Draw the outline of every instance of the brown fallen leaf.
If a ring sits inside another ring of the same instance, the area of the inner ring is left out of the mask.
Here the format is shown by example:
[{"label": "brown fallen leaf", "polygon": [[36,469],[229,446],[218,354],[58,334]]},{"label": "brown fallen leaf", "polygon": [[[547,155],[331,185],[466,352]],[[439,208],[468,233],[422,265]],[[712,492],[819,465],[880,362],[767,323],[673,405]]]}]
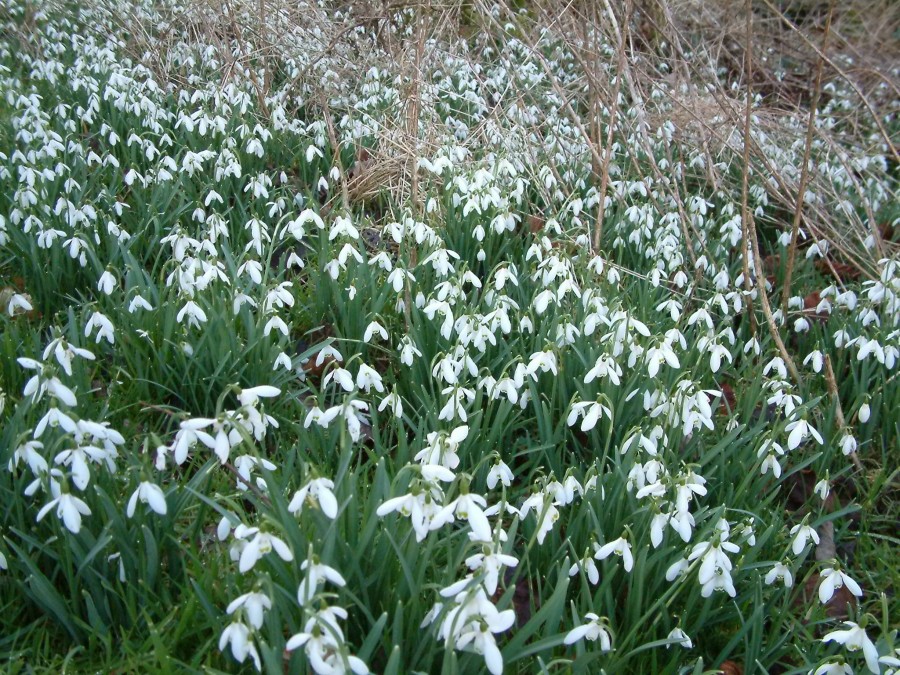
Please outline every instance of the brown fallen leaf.
[{"label": "brown fallen leaf", "polygon": [[729,660],[722,663],[719,668],[718,672],[721,675],[743,675],[744,671],[742,665],[734,661]]},{"label": "brown fallen leaf", "polygon": [[736,397],[733,388],[727,383],[720,383],[720,389],[722,396],[720,406],[720,413],[727,416],[735,413],[737,404]]},{"label": "brown fallen leaf", "polygon": [[829,261],[822,259],[817,259],[815,265],[818,271],[824,275],[829,276],[837,275],[840,281],[851,280],[856,280],[860,278],[861,272],[859,268],[855,266],[833,260]]},{"label": "brown fallen leaf", "polygon": [[[522,628],[531,619],[533,610],[538,610],[540,606],[540,599],[530,579],[525,576],[521,576],[516,580],[512,600],[512,608],[515,612],[517,628]],[[506,588],[498,587],[492,599],[495,603],[500,600],[511,583],[516,573],[513,568],[506,568],[504,575],[504,584]]]}]

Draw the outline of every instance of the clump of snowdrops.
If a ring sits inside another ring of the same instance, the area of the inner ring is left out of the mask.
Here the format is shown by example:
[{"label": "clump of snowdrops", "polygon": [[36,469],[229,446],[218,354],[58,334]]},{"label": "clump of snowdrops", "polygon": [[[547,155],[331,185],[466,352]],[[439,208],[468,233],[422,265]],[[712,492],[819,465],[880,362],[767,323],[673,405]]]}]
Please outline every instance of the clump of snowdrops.
[{"label": "clump of snowdrops", "polygon": [[[820,292],[812,309],[799,294],[773,317],[802,374],[794,380],[760,310],[761,280],[744,278],[740,193],[699,179],[700,156],[666,159],[669,128],[654,130],[652,147],[622,124],[608,195],[592,183],[589,151],[526,45],[507,35],[502,54],[476,38],[466,51],[430,40],[423,59],[419,115],[432,140],[414,157],[418,194],[382,196],[380,208],[340,198],[358,148],[375,143],[403,108],[408,79],[363,31],[317,57],[336,17],[306,6],[321,28],[279,23],[279,77],[272,83],[241,42],[207,42],[189,28],[193,10],[176,7],[166,53],[134,59],[116,26],[161,28],[162,6],[148,2],[120,15],[114,1],[80,6],[9,3],[1,51],[0,238],[3,271],[0,558],[5,648],[26,661],[84,646],[86,663],[150,657],[161,667],[347,672],[704,672],[729,659],[790,672],[882,672],[897,666],[889,603],[836,543],[849,538],[851,504],[832,497],[864,449],[895,446],[900,262],[883,258],[877,280],[836,284],[801,256],[794,286]],[[851,156],[880,210],[894,186],[882,155]],[[305,68],[324,71],[328,109],[292,88]],[[645,169],[647,151],[688,190],[680,195]],[[361,43],[381,66],[335,72]],[[841,588],[853,599],[843,625],[825,612]],[[762,220],[768,209],[762,177],[753,176],[751,207]],[[816,485],[800,506],[786,507],[788,494],[808,474]],[[607,200],[601,247],[590,248],[599,200]],[[551,64],[566,82],[568,57],[557,43]],[[400,35],[416,23],[401,11],[390,28]],[[526,99],[503,101],[502,91],[527,84]],[[837,402],[826,380],[826,363],[839,376]],[[806,258],[827,255],[819,240]]]}]

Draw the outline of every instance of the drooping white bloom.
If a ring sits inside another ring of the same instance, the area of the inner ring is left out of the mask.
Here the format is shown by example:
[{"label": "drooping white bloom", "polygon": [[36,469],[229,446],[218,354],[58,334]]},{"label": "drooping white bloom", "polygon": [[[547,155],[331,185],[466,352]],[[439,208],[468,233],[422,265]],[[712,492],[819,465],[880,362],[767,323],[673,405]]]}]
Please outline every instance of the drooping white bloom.
[{"label": "drooping white bloom", "polygon": [[816,483],[814,487],[814,491],[823,501],[826,500],[830,492],[830,483],[827,476]]},{"label": "drooping white bloom", "polygon": [[625,537],[621,537],[598,548],[594,556],[598,560],[602,560],[608,557],[612,554],[622,557],[625,571],[629,572],[633,569],[634,560],[632,555],[630,543]]},{"label": "drooping white bloom", "polygon": [[318,675],[367,675],[369,671],[365,663],[359,658],[347,653],[343,633],[338,622],[339,619],[346,619],[347,613],[342,607],[326,606],[321,608],[306,622],[303,632],[293,635],[286,643],[287,650],[291,651],[303,647],[312,669]]},{"label": "drooping white bloom", "polygon": [[503,659],[493,634],[504,632],[510,628],[515,620],[515,614],[513,610],[507,610],[502,612],[496,612],[488,616],[482,616],[480,621],[472,621],[466,624],[456,637],[455,645],[459,650],[470,646],[475,653],[484,655],[486,668],[493,675],[503,675]]},{"label": "drooping white bloom", "polygon": [[278,388],[268,385],[262,385],[246,389],[242,389],[237,396],[242,406],[255,406],[258,402],[260,398],[273,398],[278,396],[282,392]]},{"label": "drooping white bloom", "polygon": [[114,327],[111,321],[104,315],[98,312],[94,312],[85,326],[84,335],[88,338],[96,327],[97,333],[95,339],[96,343],[100,343],[101,339],[106,339],[110,344],[114,344],[115,340]]},{"label": "drooping white bloom", "polygon": [[351,392],[355,390],[353,376],[349,371],[339,367],[337,367],[327,373],[322,382],[323,387],[327,386],[332,380],[338,384],[347,392]]},{"label": "drooping white bloom", "polygon": [[244,574],[251,569],[259,559],[274,550],[281,559],[288,562],[293,560],[293,554],[285,542],[279,538],[256,527],[250,527],[240,524],[234,529],[234,537],[239,540],[248,540],[240,552],[239,565],[239,571]]},{"label": "drooping white bloom", "polygon": [[877,674],[881,672],[877,648],[867,635],[865,630],[856,623],[851,621],[844,621],[844,625],[850,628],[830,632],[822,638],[823,642],[833,641],[843,645],[847,650],[852,652],[862,650],[867,666],[871,673]]},{"label": "drooping white bloom", "polygon": [[785,429],[790,433],[787,444],[789,450],[793,450],[799,446],[808,436],[812,436],[820,445],[824,442],[822,437],[819,433],[804,417],[800,419],[790,422]]},{"label": "drooping white bloom", "polygon": [[864,402],[860,407],[858,413],[858,418],[860,422],[864,424],[868,422],[871,414],[871,410],[870,406],[868,402]]},{"label": "drooping white bloom", "polygon": [[202,323],[206,323],[208,319],[204,310],[192,300],[189,300],[179,311],[176,316],[176,320],[179,324],[183,323],[187,316],[187,324],[188,328],[200,328]]},{"label": "drooping white bloom", "polygon": [[97,285],[98,290],[108,296],[112,293],[116,285],[116,280],[112,273],[108,269],[101,275]]},{"label": "drooping white bloom", "polygon": [[251,638],[251,629],[243,623],[235,621],[227,626],[220,637],[218,646],[220,651],[225,651],[226,647],[230,644],[233,657],[240,663],[243,663],[249,655],[252,659],[257,670],[261,670],[261,661],[256,648]]},{"label": "drooping white bloom", "polygon": [[569,631],[564,639],[564,644],[571,645],[583,639],[596,642],[599,638],[601,651],[606,652],[611,651],[612,647],[612,638],[604,619],[589,611],[584,617],[590,621]]},{"label": "drooping white bloom", "polygon": [[862,597],[862,590],[857,582],[840,569],[834,568],[826,568],[820,574],[820,583],[818,591],[819,601],[826,605],[832,598],[837,588],[845,586],[856,597]]},{"label": "drooping white bloom", "polygon": [[389,337],[387,330],[377,321],[371,321],[364,331],[363,342],[368,343],[371,341],[374,335],[378,335],[383,340],[387,341]]},{"label": "drooping white bloom", "polygon": [[359,368],[356,379],[356,387],[368,393],[374,388],[377,392],[382,393],[385,389],[383,384],[381,375],[374,369],[363,363]]},{"label": "drooping white bloom", "polygon": [[[679,627],[675,627],[667,636],[668,640],[678,641],[673,644],[677,644],[687,649],[691,649],[693,645],[692,641],[688,635]],[[673,645],[667,643],[666,648],[668,649]]]},{"label": "drooping white bloom", "polygon": [[764,580],[767,585],[772,585],[777,580],[783,580],[784,586],[789,589],[793,584],[793,576],[791,570],[784,563],[779,562],[774,565],[765,576]]},{"label": "drooping white bloom", "polygon": [[569,570],[569,577],[573,576],[581,570],[585,572],[589,581],[593,585],[599,583],[600,578],[599,571],[593,557],[589,554],[572,565]]},{"label": "drooping white bloom", "polygon": [[323,585],[327,581],[337,586],[343,587],[347,583],[337,570],[323,563],[309,560],[305,560],[301,566],[301,570],[307,571],[298,588],[298,603],[302,606],[307,604],[316,594],[319,586]]},{"label": "drooping white bloom", "polygon": [[498,482],[502,483],[506,487],[510,486],[514,476],[511,470],[502,460],[498,460],[491,468],[488,473],[487,480],[487,487],[491,490],[495,488]]},{"label": "drooping white bloom", "polygon": [[158,485],[147,481],[142,481],[130,498],[127,507],[126,514],[128,518],[133,517],[136,507],[138,501],[149,505],[152,510],[160,515],[166,515],[167,511],[167,506],[164,493]]},{"label": "drooping white bloom", "polygon": [[403,404],[402,399],[395,390],[383,398],[378,407],[379,412],[383,411],[385,408],[389,408],[393,414],[397,419],[402,419],[403,413]]},{"label": "drooping white bloom", "polygon": [[337,517],[338,503],[333,491],[334,485],[332,480],[325,478],[317,478],[310,481],[303,487],[295,493],[288,506],[288,511],[296,515],[302,512],[304,506],[308,501],[317,503],[325,515],[332,520]]},{"label": "drooping white bloom", "polygon": [[518,565],[518,560],[514,557],[510,555],[504,554],[498,550],[491,550],[486,547],[484,552],[472,555],[465,560],[466,564],[472,571],[479,571],[485,575],[483,582],[486,591],[492,596],[496,593],[499,580],[499,571],[505,567],[513,568]]},{"label": "drooping white bloom", "polygon": [[250,592],[240,596],[231,602],[226,609],[226,613],[230,615],[234,614],[238,609],[243,609],[244,615],[252,627],[257,630],[262,627],[264,618],[264,613],[272,607],[271,599],[265,594],[258,592]]},{"label": "drooping white bloom", "polygon": [[827,661],[813,671],[809,671],[809,675],[853,675],[854,672],[850,665],[842,660],[838,661]]},{"label": "drooping white bloom", "polygon": [[51,492],[55,497],[40,510],[35,521],[40,522],[47,513],[55,507],[57,516],[64,524],[66,528],[74,534],[79,533],[81,526],[81,516],[91,515],[91,510],[84,501],[69,493],[62,493],[58,483],[51,479]]},{"label": "drooping white bloom", "polygon": [[797,524],[790,530],[790,534],[795,536],[792,542],[792,550],[795,555],[800,555],[806,546],[810,538],[817,546],[820,541],[819,536],[815,529],[805,524]]},{"label": "drooping white bloom", "polygon": [[128,312],[131,314],[135,313],[138,309],[150,311],[154,308],[145,298],[138,294],[136,294],[129,303],[128,308]]},{"label": "drooping white bloom", "polygon": [[[486,501],[482,496],[471,493],[466,493],[453,500],[443,508],[435,521],[435,525],[442,525],[447,522],[452,522],[455,516],[467,520],[474,536],[476,541],[487,542],[491,540],[491,527],[483,511],[487,506]],[[437,529],[433,525],[431,529]]]}]

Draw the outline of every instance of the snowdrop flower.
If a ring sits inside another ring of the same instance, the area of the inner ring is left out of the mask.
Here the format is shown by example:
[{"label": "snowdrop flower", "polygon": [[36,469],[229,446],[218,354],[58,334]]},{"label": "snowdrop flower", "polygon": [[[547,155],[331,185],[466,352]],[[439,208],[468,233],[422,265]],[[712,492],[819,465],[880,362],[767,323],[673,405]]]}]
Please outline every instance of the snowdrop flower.
[{"label": "snowdrop flower", "polygon": [[327,581],[337,586],[342,587],[346,585],[346,582],[339,572],[324,563],[317,562],[317,558],[312,560],[305,560],[301,566],[301,570],[306,571],[306,575],[301,582],[298,589],[298,603],[302,606],[306,605],[315,595],[319,586],[323,585]]},{"label": "snowdrop flower", "polygon": [[[589,581],[593,585],[599,584],[600,576],[599,571],[593,557],[587,553],[586,556],[572,565],[569,570],[569,577],[573,576],[581,570],[585,572]],[[600,548],[595,544],[594,544],[595,548]]]},{"label": "snowdrop flower", "polygon": [[458,417],[463,423],[467,421],[468,415],[465,409],[465,401],[472,402],[475,398],[475,391],[464,387],[452,386],[446,388],[441,391],[442,395],[449,396],[448,400],[442,408],[438,415],[439,420],[452,421]]},{"label": "snowdrop flower", "polygon": [[[655,514],[651,520],[650,534],[651,538],[651,543],[654,548],[658,548],[662,542],[664,534],[664,525],[670,520],[671,516],[669,513],[660,512]],[[640,491],[638,494],[638,498],[640,498]],[[657,485],[660,483],[656,483],[652,485]]]},{"label": "snowdrop flower", "polygon": [[109,296],[113,291],[116,285],[116,279],[108,269],[101,275],[97,285],[98,290]]},{"label": "snowdrop flower", "polygon": [[273,329],[277,329],[281,333],[286,336],[289,334],[289,328],[282,318],[277,315],[272,315],[264,326],[263,335],[266,336],[270,335]]},{"label": "snowdrop flower", "polygon": [[862,597],[862,590],[856,581],[840,569],[831,567],[824,569],[820,574],[820,583],[818,591],[819,601],[826,605],[832,598],[837,588],[845,586],[856,597]]},{"label": "snowdrop flower", "polygon": [[594,556],[597,560],[602,560],[614,554],[623,558],[623,565],[626,572],[631,572],[634,562],[631,550],[630,544],[625,537],[621,537],[600,547],[596,552]]},{"label": "snowdrop flower", "polygon": [[333,491],[334,485],[332,480],[325,478],[317,478],[310,481],[294,494],[288,506],[288,511],[293,514],[298,515],[302,512],[304,506],[307,502],[318,504],[324,514],[333,521],[336,517],[338,510],[338,503]]},{"label": "snowdrop flower", "polygon": [[414,358],[422,356],[422,352],[417,349],[408,336],[405,335],[398,347],[400,352],[400,360],[402,364],[408,367],[412,365]]},{"label": "snowdrop flower", "polygon": [[[730,597],[735,597],[736,593],[730,573],[733,566],[726,553],[736,553],[740,550],[737,545],[724,539],[727,534],[727,530],[721,535],[723,539],[716,545],[712,545],[708,542],[702,542],[695,545],[688,557],[689,562],[700,557],[701,563],[698,573],[698,581],[702,584],[701,593],[702,597],[709,597],[713,591],[726,591]],[[727,527],[727,521],[719,521],[723,524]]]},{"label": "snowdrop flower", "polygon": [[764,580],[767,585],[772,585],[778,580],[783,580],[784,586],[789,589],[793,584],[793,576],[790,568],[784,564],[779,562],[774,565],[765,576]]},{"label": "snowdrop flower", "polygon": [[261,661],[256,648],[251,639],[251,631],[247,626],[239,622],[233,622],[227,626],[220,637],[218,646],[220,651],[224,651],[230,642],[232,655],[239,663],[243,663],[249,655],[252,659],[257,670],[261,670]]},{"label": "snowdrop flower", "polygon": [[808,675],[853,675],[854,672],[852,668],[842,660],[837,661],[829,661],[821,665],[813,671],[809,671]]},{"label": "snowdrop flower", "polygon": [[656,377],[660,366],[664,363],[675,369],[680,369],[680,362],[671,345],[668,342],[664,341],[657,346],[652,347],[647,350],[645,359],[648,370],[648,375],[652,378]]},{"label": "snowdrop flower", "polygon": [[584,381],[586,385],[597,378],[607,378],[615,385],[619,385],[622,372],[621,368],[609,355],[605,355],[598,358],[595,365],[586,375]]},{"label": "snowdrop flower", "polygon": [[557,368],[557,362],[556,355],[551,351],[546,351],[536,352],[531,355],[526,371],[528,375],[532,377],[536,382],[537,378],[537,371],[546,372],[551,372],[554,376],[558,375]]},{"label": "snowdrop flower", "polygon": [[327,373],[322,382],[324,388],[326,386],[333,380],[343,388],[348,393],[355,390],[354,382],[352,374],[348,370],[338,367]]},{"label": "snowdrop flower", "polygon": [[95,360],[94,354],[86,349],[76,347],[72,345],[63,337],[58,337],[49,343],[43,352],[42,357],[46,362],[51,352],[68,376],[73,375],[72,365],[76,356],[91,361]]},{"label": "snowdrop flower", "polygon": [[[668,634],[667,639],[677,641],[675,644],[678,644],[686,649],[690,649],[694,646],[689,636],[679,627],[676,627]],[[666,648],[668,649],[673,645],[667,643]]]},{"label": "snowdrop flower", "polygon": [[900,648],[895,648],[893,654],[894,655],[887,655],[879,658],[879,663],[888,666],[888,670],[883,675],[897,675],[900,671]]},{"label": "snowdrop flower", "polygon": [[558,506],[564,506],[573,502],[577,493],[580,498],[584,493],[584,489],[574,476],[570,472],[561,484],[555,480],[551,481],[544,489],[554,495],[554,504]]},{"label": "snowdrop flower", "polygon": [[383,398],[378,407],[378,411],[382,412],[385,408],[389,408],[393,414],[397,419],[402,419],[403,413],[403,408],[402,399],[394,389],[390,394]]},{"label": "snowdrop flower", "polygon": [[854,436],[847,431],[840,440],[840,447],[843,455],[848,456],[857,451],[858,444]]},{"label": "snowdrop flower", "polygon": [[426,516],[427,502],[431,497],[425,492],[419,489],[402,496],[389,499],[380,505],[375,513],[380,517],[384,517],[390,513],[397,512],[402,516],[410,518],[418,542],[422,542],[429,532],[429,522]]},{"label": "snowdrop flower", "polygon": [[702,597],[710,597],[714,591],[724,591],[732,598],[736,597],[736,592],[730,572],[726,569],[717,567],[702,585],[701,592]]},{"label": "snowdrop flower", "polygon": [[389,338],[387,330],[377,321],[371,321],[366,328],[363,337],[363,342],[368,343],[372,340],[372,337],[377,334],[381,339],[386,341]]},{"label": "snowdrop flower", "polygon": [[[220,462],[225,463],[228,459],[231,447],[239,442],[240,436],[233,438],[229,433],[230,421],[222,415],[219,419],[203,418],[196,418],[183,421],[180,425],[182,430],[189,430],[194,432],[194,437],[215,453]],[[212,426],[212,433],[208,433],[203,429]]]},{"label": "snowdrop flower", "polygon": [[811,426],[805,418],[802,418],[789,423],[785,429],[790,433],[787,444],[789,450],[793,450],[799,446],[810,434],[819,444],[823,444],[823,438],[815,428]]},{"label": "snowdrop flower", "polygon": [[133,314],[139,309],[149,311],[153,309],[152,305],[144,298],[138,294],[129,302],[128,309],[129,314]]},{"label": "snowdrop flower", "polygon": [[604,619],[589,611],[584,617],[590,621],[573,629],[564,637],[564,644],[571,645],[583,639],[594,641],[599,639],[601,651],[606,652],[611,651],[612,647],[612,639],[609,631]]},{"label": "snowdrop flower", "polygon": [[824,501],[826,500],[830,492],[830,483],[826,473],[826,477],[820,480],[815,484],[814,488],[814,492]]},{"label": "snowdrop flower", "polygon": [[251,569],[259,559],[274,550],[281,559],[287,562],[293,560],[293,554],[285,542],[276,536],[262,531],[256,527],[250,527],[240,524],[234,529],[234,537],[239,540],[249,540],[241,551],[239,561],[239,571],[244,574]]},{"label": "snowdrop flower", "polygon": [[234,614],[238,609],[243,609],[244,615],[254,629],[259,629],[263,626],[264,612],[271,609],[272,603],[270,598],[263,593],[255,592],[251,592],[240,596],[231,602],[226,609],[226,613],[230,615]]},{"label": "snowdrop flower", "polygon": [[767,440],[757,453],[758,457],[765,457],[761,465],[761,474],[765,475],[771,467],[774,478],[780,478],[782,473],[782,469],[778,459],[779,456],[785,453],[779,444]]},{"label": "snowdrop flower", "polygon": [[349,218],[342,216],[338,216],[332,225],[329,234],[329,240],[332,241],[339,236],[341,236],[352,239],[359,239],[359,231],[353,226],[352,222]]},{"label": "snowdrop flower", "polygon": [[814,372],[818,373],[822,370],[824,362],[824,357],[821,351],[815,350],[804,358],[803,364],[806,365],[811,362]]},{"label": "snowdrop flower", "polygon": [[511,470],[503,461],[498,459],[497,463],[492,466],[488,473],[487,480],[487,488],[493,490],[499,482],[506,487],[510,486],[514,476]]},{"label": "snowdrop flower", "polygon": [[273,386],[267,385],[262,385],[254,387],[240,390],[237,397],[242,406],[254,406],[258,403],[260,398],[274,398],[281,394],[281,390]]},{"label": "snowdrop flower", "polygon": [[566,421],[569,426],[573,426],[579,417],[584,416],[580,427],[583,432],[587,432],[593,429],[604,414],[612,422],[612,410],[598,401],[586,401],[574,403],[567,417]]},{"label": "snowdrop flower", "polygon": [[844,621],[844,625],[850,627],[844,630],[838,630],[830,632],[822,638],[823,642],[833,641],[843,645],[849,651],[854,652],[862,649],[866,664],[871,673],[877,674],[881,672],[877,648],[867,635],[865,630],[856,623],[851,621]]},{"label": "snowdrop flower", "polygon": [[6,309],[7,313],[11,318],[19,314],[25,313],[33,310],[33,307],[28,296],[16,293],[11,296]]},{"label": "snowdrop flower", "polygon": [[858,413],[858,418],[860,422],[864,424],[868,422],[871,414],[871,409],[867,400],[860,407]]},{"label": "snowdrop flower", "polygon": [[[490,525],[483,511],[487,506],[486,501],[481,495],[465,493],[445,506],[436,518],[435,523],[441,525],[447,522],[453,522],[454,516],[467,520],[476,541],[488,542],[492,539]],[[438,529],[433,525],[431,529]]]},{"label": "snowdrop flower", "polygon": [[290,652],[303,647],[312,670],[319,675],[346,675],[351,672],[357,675],[367,675],[369,671],[365,663],[357,657],[346,653],[346,649],[342,641],[344,636],[337,623],[337,618],[346,618],[346,611],[338,607],[324,607],[308,620],[302,632],[294,635],[286,642],[286,649]]},{"label": "snowdrop flower", "polygon": [[164,493],[158,485],[147,481],[142,481],[130,498],[127,507],[126,514],[128,518],[133,517],[136,507],[138,501],[149,505],[152,510],[160,515],[166,515],[167,511],[167,506]]},{"label": "snowdrop flower", "polygon": [[795,536],[792,542],[792,550],[795,555],[800,555],[805,548],[810,538],[817,546],[820,541],[819,536],[814,528],[809,526],[804,523],[796,525],[790,530],[790,534]]},{"label": "snowdrop flower", "polygon": [[55,480],[51,480],[50,485],[54,498],[39,511],[36,518],[36,522],[40,522],[49,511],[56,507],[56,514],[68,530],[75,534],[79,533],[81,526],[81,515],[91,515],[91,511],[85,502],[69,493],[62,493],[59,484]]},{"label": "snowdrop flower", "polygon": [[378,393],[383,393],[385,389],[383,384],[381,375],[376,370],[365,364],[361,364],[358,371],[356,379],[356,387],[369,393],[373,387]]},{"label": "snowdrop flower", "polygon": [[678,578],[683,576],[688,570],[690,566],[690,563],[688,559],[683,557],[668,567],[665,576],[667,581],[671,582]]},{"label": "snowdrop flower", "polygon": [[534,493],[524,501],[520,509],[520,516],[523,520],[531,510],[534,510],[535,516],[538,520],[536,536],[539,544],[543,544],[547,534],[552,530],[553,526],[559,517],[559,511],[552,502],[548,503],[544,493],[539,491]]},{"label": "snowdrop flower", "polygon": [[315,361],[315,365],[317,368],[322,367],[326,360],[326,359],[335,361],[339,363],[343,362],[344,359],[340,352],[331,345],[326,345],[321,348],[317,354]]},{"label": "snowdrop flower", "polygon": [[181,309],[176,316],[176,321],[180,324],[184,322],[185,317],[187,317],[187,324],[188,328],[200,328],[202,323],[206,323],[208,319],[206,313],[193,300],[189,300]]},{"label": "snowdrop flower", "polygon": [[98,312],[94,312],[85,326],[84,335],[88,338],[96,327],[97,333],[95,339],[96,343],[100,343],[101,339],[106,339],[109,344],[114,344],[115,340],[114,327],[111,321],[104,315]]},{"label": "snowdrop flower", "polygon": [[485,590],[492,596],[495,594],[498,586],[500,570],[505,567],[513,568],[518,565],[518,561],[515,557],[485,548],[484,552],[473,555],[469,557],[465,561],[470,570],[479,571],[485,575],[483,583]]},{"label": "snowdrop flower", "polygon": [[493,675],[503,675],[503,659],[493,634],[504,632],[512,626],[515,620],[515,614],[512,609],[486,616],[482,616],[480,621],[469,622],[461,633],[456,636],[455,646],[458,650],[470,646],[475,653],[484,655],[486,668]]},{"label": "snowdrop flower", "polygon": [[47,427],[52,429],[59,428],[68,433],[75,434],[78,428],[75,422],[71,417],[54,405],[51,406],[42,418],[38,422],[33,431],[33,438],[36,440],[42,436]]}]

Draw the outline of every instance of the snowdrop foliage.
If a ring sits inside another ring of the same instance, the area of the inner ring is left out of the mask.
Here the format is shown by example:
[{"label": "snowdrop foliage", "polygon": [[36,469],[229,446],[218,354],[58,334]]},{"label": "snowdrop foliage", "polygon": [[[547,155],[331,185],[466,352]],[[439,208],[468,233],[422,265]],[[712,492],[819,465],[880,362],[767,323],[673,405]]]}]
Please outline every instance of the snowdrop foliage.
[{"label": "snowdrop foliage", "polygon": [[[836,278],[840,245],[804,228],[791,287],[782,269],[757,277],[754,256],[786,260],[792,239],[767,171],[748,171],[747,204],[733,175],[744,140],[739,134],[717,148],[688,144],[669,78],[640,93],[618,70],[617,43],[595,26],[532,32],[533,10],[475,3],[467,21],[491,30],[426,30],[432,15],[400,4],[374,19],[350,2],[233,2],[223,14],[201,2],[34,2],[9,1],[0,20],[0,251],[0,423],[4,505],[0,519],[0,576],[10,608],[3,632],[74,655],[153,644],[161,669],[316,672],[536,672],[552,663],[579,672],[699,672],[719,657],[799,672],[879,672],[896,661],[871,576],[842,548],[861,458],[888,453],[900,404],[900,262],[884,234],[861,245],[876,256],[866,274]],[[874,129],[868,143],[812,147],[809,204],[897,225],[889,151]],[[804,159],[803,128],[783,143],[753,122],[754,143],[794,186]],[[834,82],[815,128],[842,124],[841,107],[861,107],[858,92]],[[591,48],[620,100],[592,99],[582,65]],[[845,590],[857,602],[842,630],[828,617]],[[760,222],[760,253],[745,245],[746,214]],[[40,661],[40,650],[15,637],[16,649]]]}]

